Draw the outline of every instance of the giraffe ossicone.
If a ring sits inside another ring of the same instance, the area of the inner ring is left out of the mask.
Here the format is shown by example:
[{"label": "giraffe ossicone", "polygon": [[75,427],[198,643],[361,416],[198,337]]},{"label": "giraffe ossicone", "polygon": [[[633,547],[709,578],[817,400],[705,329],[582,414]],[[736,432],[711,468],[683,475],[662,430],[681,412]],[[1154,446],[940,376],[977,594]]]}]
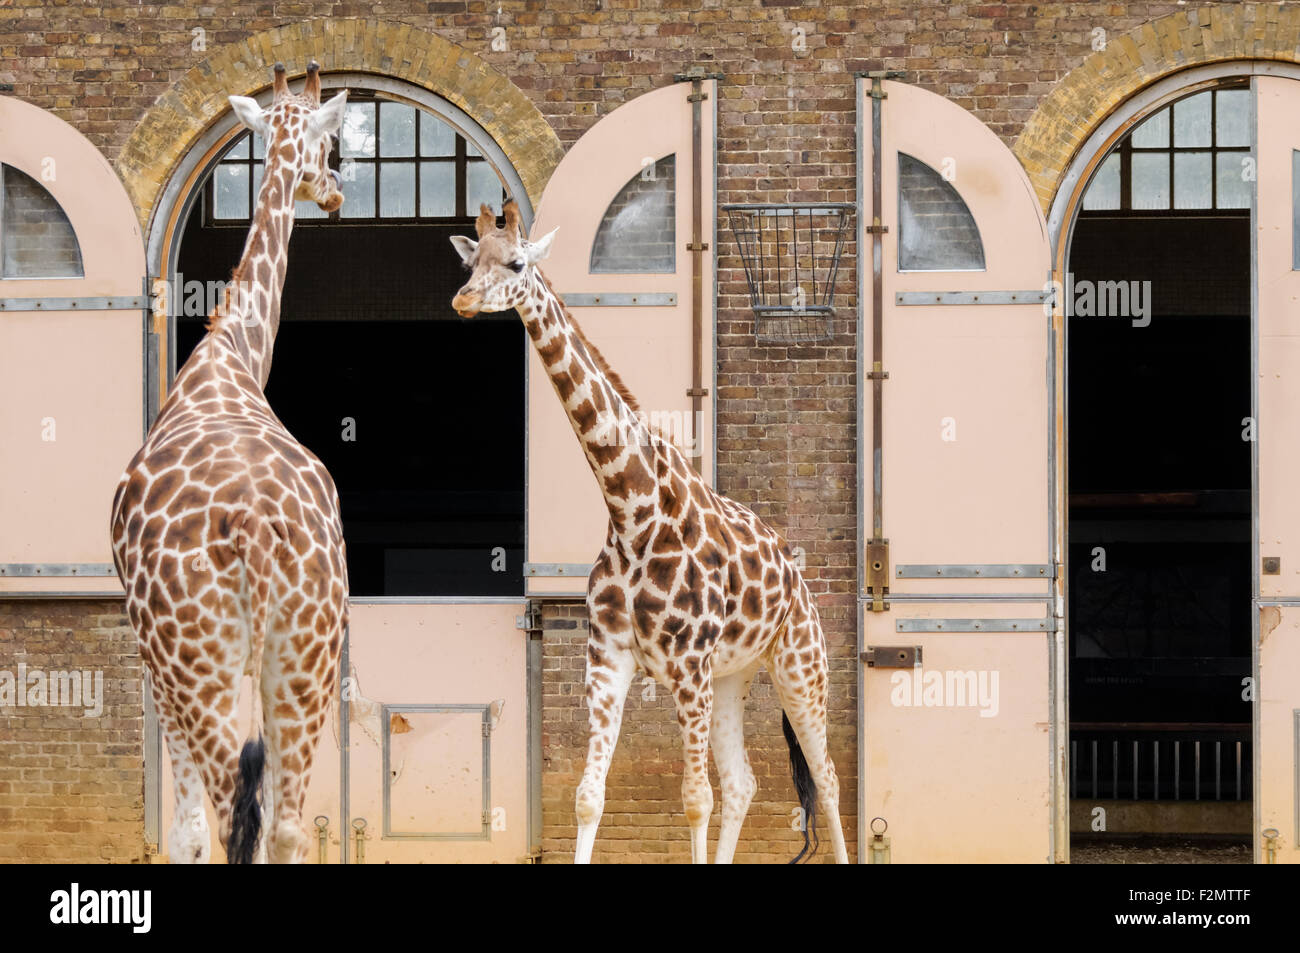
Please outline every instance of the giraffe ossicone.
[{"label": "giraffe ossicone", "polygon": [[[142,447],[127,466],[114,497],[111,526],[114,559],[173,768],[175,807],[167,846],[172,863],[207,862],[211,853],[202,797],[210,797],[230,862],[304,862],[310,841],[301,817],[313,758],[331,704],[347,612],[346,563],[337,492],[326,468],[285,429],[264,396],[280,314],[295,200],[315,201],[326,212],[339,208],[344,196],[327,160],[344,115],[346,91],[322,105],[319,67],[312,63],[301,96],[290,93],[284,66],[274,67],[274,99],[265,110],[251,98],[231,96],[231,107],[244,125],[265,140],[265,169],[245,247],[223,300],[210,314],[206,333],[176,378]],[[243,675],[251,676],[253,721],[250,737],[241,738],[237,725],[239,694]]]},{"label": "giraffe ossicone", "polygon": [[[826,815],[837,863],[848,860],[838,809],[839,782],[827,750],[828,650],[815,603],[785,541],[748,508],[715,492],[689,465],[679,448],[643,423],[636,400],[577,325],[536,264],[548,254],[555,231],[532,243],[524,237],[518,207],[507,201],[502,228],[486,205],[476,221],[477,241],[458,235],[451,239],[471,275],[451,304],[461,316],[516,309],[572,424],[610,512],[605,544],[589,577],[586,694],[589,711],[589,745],[583,776],[576,793],[577,832],[575,862],[589,863],[604,804],[605,781],[619,733],[625,698],[636,672],[641,668],[673,694],[685,752],[682,792],[694,862],[707,863],[707,827],[714,803],[707,762],[710,743],[719,773],[723,804],[715,862],[732,861],[743,821],[757,786],[743,742],[744,702],[760,666],[769,672],[783,710],[783,724],[804,822],[804,846],[795,862],[816,850],[817,812]],[[608,440],[610,427],[620,427],[621,440]]]}]

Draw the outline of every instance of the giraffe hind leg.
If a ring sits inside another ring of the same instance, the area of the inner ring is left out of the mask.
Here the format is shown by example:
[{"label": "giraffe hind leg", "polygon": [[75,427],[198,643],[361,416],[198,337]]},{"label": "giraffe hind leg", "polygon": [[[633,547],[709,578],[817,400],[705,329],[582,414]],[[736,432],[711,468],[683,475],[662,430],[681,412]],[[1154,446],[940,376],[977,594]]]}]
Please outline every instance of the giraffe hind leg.
[{"label": "giraffe hind leg", "polygon": [[[830,832],[836,863],[849,863],[839,812],[839,781],[827,749],[827,718],[829,675],[826,646],[819,621],[814,613],[805,613],[802,618],[792,621],[773,648],[768,667],[783,710],[783,726],[791,755],[792,771],[804,814],[805,828],[815,851],[815,824],[818,812],[825,817]],[[802,659],[812,650],[811,662]],[[793,863],[805,856],[802,851]]]},{"label": "giraffe hind leg", "polygon": [[727,864],[732,862],[742,825],[757,787],[756,780],[745,749],[743,733],[744,725],[745,701],[758,668],[757,662],[751,668],[714,680],[713,713],[710,740],[722,790],[722,815],[715,855],[715,864]]}]

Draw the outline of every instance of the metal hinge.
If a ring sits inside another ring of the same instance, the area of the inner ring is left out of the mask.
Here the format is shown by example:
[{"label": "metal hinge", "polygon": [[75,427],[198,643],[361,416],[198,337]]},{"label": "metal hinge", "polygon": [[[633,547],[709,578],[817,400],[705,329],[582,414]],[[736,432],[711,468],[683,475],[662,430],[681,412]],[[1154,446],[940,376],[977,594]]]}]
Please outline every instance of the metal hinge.
[{"label": "metal hinge", "polygon": [[872,80],[871,87],[869,95],[873,98],[882,100],[888,96],[883,90],[880,80],[889,79],[902,79],[905,74],[902,70],[879,70],[877,71],[869,71],[858,75],[863,75]]},{"label": "metal hinge", "polygon": [[484,738],[489,738],[492,733],[491,723],[485,720],[482,724],[482,734]]},{"label": "metal hinge", "polygon": [[860,660],[869,667],[878,668],[908,668],[919,667],[922,662],[922,646],[876,646],[870,647],[860,654]]},{"label": "metal hinge", "polygon": [[888,610],[890,606],[886,599],[889,593],[889,541],[885,539],[873,539],[868,541],[866,550],[867,568],[867,591],[871,596],[870,611],[879,613]]},{"label": "metal hinge", "polygon": [[524,615],[516,616],[515,624],[517,629],[528,632],[540,632],[542,628],[541,602],[534,600],[528,600],[525,605]]}]

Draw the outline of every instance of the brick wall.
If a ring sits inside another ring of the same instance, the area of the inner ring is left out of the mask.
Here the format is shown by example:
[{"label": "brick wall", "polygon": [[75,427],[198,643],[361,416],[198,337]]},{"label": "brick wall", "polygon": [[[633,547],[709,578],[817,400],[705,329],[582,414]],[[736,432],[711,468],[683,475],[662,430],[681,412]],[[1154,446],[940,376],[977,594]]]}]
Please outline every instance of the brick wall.
[{"label": "brick wall", "polygon": [[[379,72],[391,68],[397,45],[430,33],[474,53],[529,99],[566,146],[621,103],[670,82],[673,74],[696,64],[727,74],[719,93],[718,202],[854,201],[854,70],[906,69],[907,79],[970,110],[1010,145],[1034,115],[1029,145],[1020,150],[1041,197],[1048,196],[1062,148],[1083,133],[1084,120],[1114,105],[1130,76],[1157,73],[1216,44],[1221,56],[1254,49],[1295,57],[1297,5],[1148,2],[968,3],[919,0],[801,6],[791,0],[412,0],[204,4],[181,0],[168,4],[49,5],[45,0],[13,0],[0,6],[0,77],[21,97],[70,121],[117,163],[135,197],[155,195],[159,182],[136,182],[138,156],[182,148],[186,109],[212,109],[226,81],[218,68],[194,98],[172,97],[178,113],[123,153],[146,111],[213,51],[262,31],[317,17],[379,17],[414,28],[381,38],[367,54]],[[720,488],[758,511],[807,554],[807,577],[816,594],[832,651],[832,753],[841,772],[846,833],[853,845],[854,774],[855,397],[853,338],[855,247],[845,247],[834,338],[812,346],[757,346],[740,259],[725,227],[719,236],[718,456]],[[651,703],[634,690],[610,782],[608,814],[597,857],[680,860],[688,849],[678,794],[680,749],[663,692]],[[585,713],[580,709],[583,636],[571,609],[551,617],[546,644],[546,847],[558,860],[572,847],[572,791],[584,757]],[[761,786],[740,844],[740,859],[789,857],[794,851],[785,749],[768,681],[759,679],[750,704],[750,749]],[[494,107],[515,94],[489,71],[470,72]],[[490,128],[527,130],[526,118],[478,117]],[[1113,41],[1105,54],[1093,53],[1098,29]],[[1055,93],[1062,109],[1033,115]],[[1125,36],[1164,15],[1161,29]],[[1101,65],[1064,77],[1090,57]],[[526,183],[535,183],[538,169],[521,169]],[[445,69],[461,69],[452,49]]]},{"label": "brick wall", "polygon": [[[144,840],[142,684],[135,637],[119,602],[108,600],[0,600],[0,862],[136,862],[142,860]],[[75,706],[20,707],[11,693],[19,673],[26,675],[27,701],[52,703],[57,684],[61,700],[69,700],[70,682],[49,679],[50,672],[79,673],[94,698],[97,675],[102,676],[102,711],[96,714],[83,695]],[[40,684],[46,688],[44,698],[32,693]]]},{"label": "brick wall", "polygon": [[6,165],[0,171],[0,193],[3,197],[3,206],[0,212],[0,255],[4,259],[0,278],[22,278],[76,277],[83,274],[80,251],[75,235],[66,215],[47,190],[32,178],[15,168]]}]

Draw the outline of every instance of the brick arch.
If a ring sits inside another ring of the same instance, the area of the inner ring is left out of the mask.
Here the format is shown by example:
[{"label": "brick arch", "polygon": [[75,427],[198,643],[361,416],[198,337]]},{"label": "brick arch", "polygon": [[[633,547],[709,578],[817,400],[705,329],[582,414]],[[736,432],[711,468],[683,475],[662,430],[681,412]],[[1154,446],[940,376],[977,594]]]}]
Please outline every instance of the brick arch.
[{"label": "brick arch", "polygon": [[205,128],[229,109],[227,95],[250,95],[270,86],[270,66],[277,61],[285,62],[292,76],[301,75],[312,58],[321,64],[324,73],[355,72],[383,75],[421,87],[455,104],[478,122],[500,146],[519,175],[534,206],[563,152],[561,141],[530,99],[503,75],[474,54],[432,33],[401,23],[372,18],[348,19],[322,18],[276,27],[216,49],[163,94],[135,127],[115,163],[145,229],[169,176]]},{"label": "brick arch", "polygon": [[1065,77],[1039,105],[1012,148],[1026,170],[1044,211],[1048,211],[1062,176],[1092,130],[1118,106],[1138,90],[1167,75],[1198,65],[1234,60],[1275,60],[1300,63],[1300,9],[1273,5],[1235,4],[1200,7],[1157,18],[1126,34],[1109,38],[1106,49],[1092,54]]}]

